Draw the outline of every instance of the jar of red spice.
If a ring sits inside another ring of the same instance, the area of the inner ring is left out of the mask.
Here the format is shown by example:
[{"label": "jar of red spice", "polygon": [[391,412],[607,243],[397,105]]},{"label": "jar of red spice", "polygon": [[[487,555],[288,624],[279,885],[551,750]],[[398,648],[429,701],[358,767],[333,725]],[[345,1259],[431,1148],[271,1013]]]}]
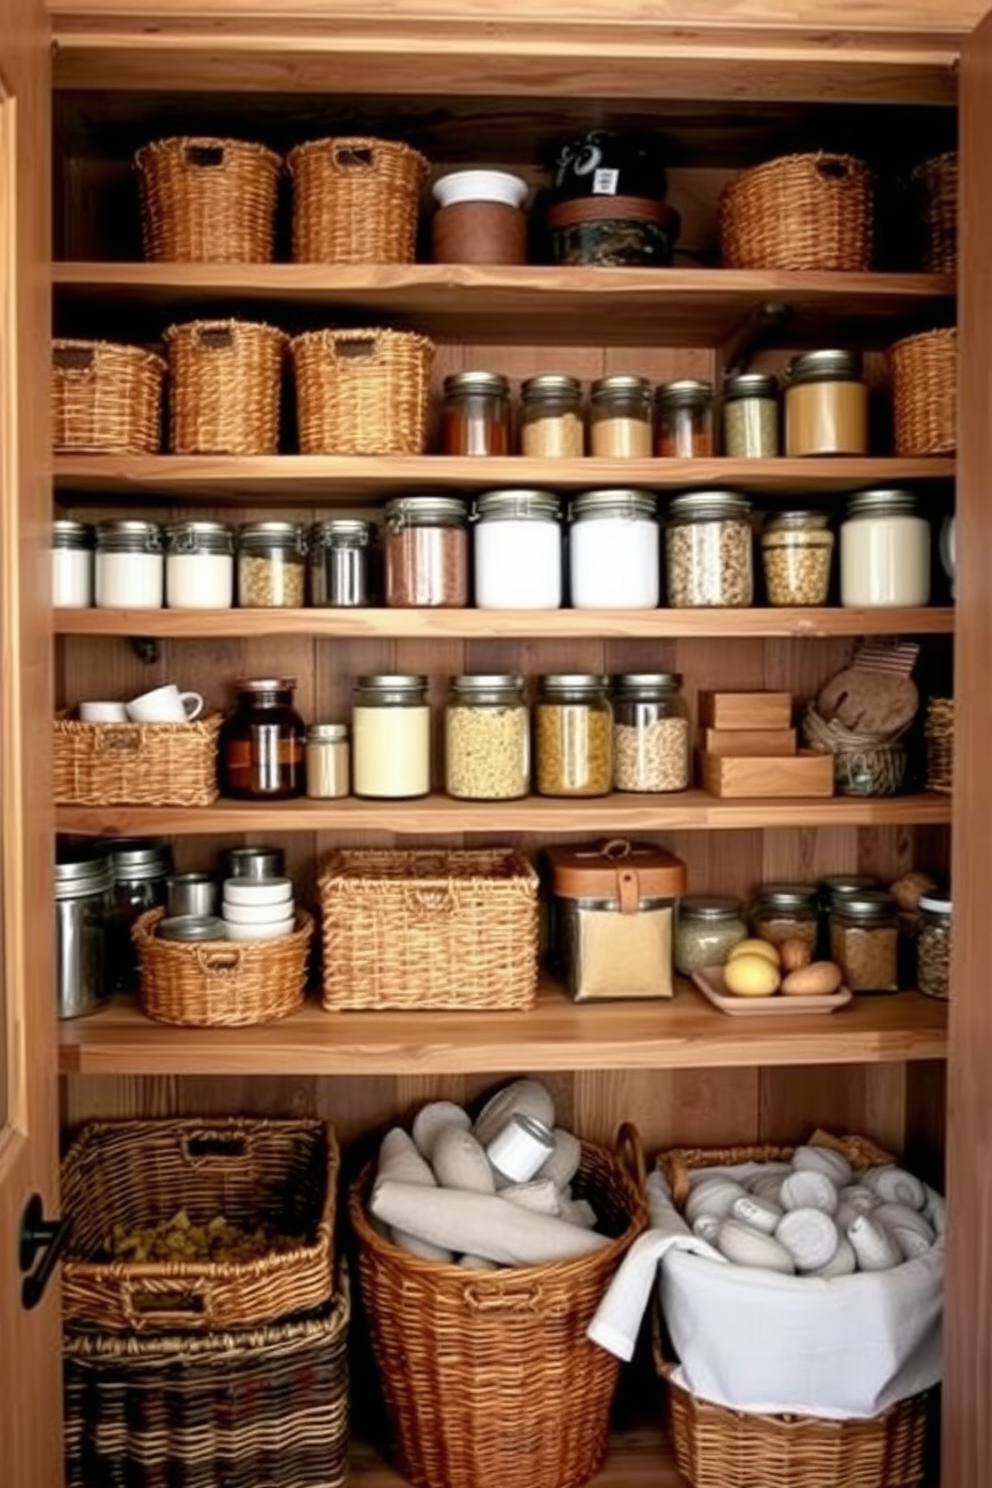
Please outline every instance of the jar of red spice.
[{"label": "jar of red spice", "polygon": [[705,458],[714,455],[713,412],[713,390],[710,383],[693,379],[683,379],[659,386],[656,391],[656,455],[668,458]]},{"label": "jar of red spice", "polygon": [[383,546],[385,602],[387,607],[433,607],[464,608],[469,601],[468,511],[464,502],[455,498],[435,496],[398,497],[387,504],[384,513]]},{"label": "jar of red spice", "polygon": [[482,371],[467,371],[450,375],[444,379],[444,398],[441,414],[441,449],[444,454],[459,456],[497,456],[510,454],[511,431],[509,382],[503,375]]}]

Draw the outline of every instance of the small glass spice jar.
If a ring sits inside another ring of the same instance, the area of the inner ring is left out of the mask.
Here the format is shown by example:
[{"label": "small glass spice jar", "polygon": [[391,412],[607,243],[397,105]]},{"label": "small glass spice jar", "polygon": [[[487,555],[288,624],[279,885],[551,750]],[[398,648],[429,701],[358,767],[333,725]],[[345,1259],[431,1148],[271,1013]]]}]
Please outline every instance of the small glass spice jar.
[{"label": "small glass spice jar", "polygon": [[952,900],[944,898],[924,897],[919,901],[920,927],[917,943],[917,969],[919,990],[928,996],[948,1000],[950,993],[950,963],[952,932]]},{"label": "small glass spice jar", "polygon": [[674,965],[680,974],[687,976],[703,968],[724,965],[733,947],[749,935],[740,901],[731,897],[690,895],[680,899],[674,944]]},{"label": "small glass spice jar", "polygon": [[380,799],[405,799],[427,795],[430,790],[430,710],[427,694],[427,677],[419,674],[359,676],[353,692],[352,730],[353,748],[353,789],[356,796]]},{"label": "small glass spice jar", "polygon": [[763,459],[778,457],[780,450],[779,389],[777,378],[766,374],[745,372],[728,376],[723,385],[723,452],[726,457],[738,459]]},{"label": "small glass spice jar", "polygon": [[51,581],[52,604],[55,608],[74,609],[87,608],[93,606],[95,529],[89,524],[67,519],[56,519],[52,526],[51,551],[52,574]]},{"label": "small glass spice jar", "polygon": [[659,386],[656,391],[656,435],[655,452],[659,457],[688,459],[711,457],[714,453],[713,418],[713,391],[710,383],[693,379],[682,379]]},{"label": "small glass spice jar", "polygon": [[829,918],[831,959],[842,969],[844,983],[853,992],[894,992],[898,990],[898,906],[892,895],[883,891],[864,890],[841,898],[834,898]]},{"label": "small glass spice jar", "polygon": [[445,377],[441,421],[441,450],[445,455],[462,456],[498,456],[510,454],[511,442],[510,389],[508,379],[500,374],[481,371],[466,371]]},{"label": "small glass spice jar", "polygon": [[821,350],[802,354],[791,361],[786,374],[785,409],[785,452],[788,457],[839,455],[867,455],[869,446],[868,427],[868,390],[862,376],[862,358],[858,352],[838,350]]},{"label": "small glass spice jar", "polygon": [[817,943],[819,929],[817,885],[770,884],[760,887],[749,912],[754,936],[776,945],[789,940],[800,940],[812,953]]},{"label": "small glass spice jar", "polygon": [[166,558],[165,563],[166,602],[169,608],[188,609],[223,609],[232,607],[234,602],[234,531],[227,523],[209,521],[189,521],[165,527]]},{"label": "small glass spice jar", "polygon": [[156,523],[136,519],[116,519],[102,522],[97,526],[95,569],[95,607],[118,609],[159,609],[164,603],[164,564],[162,531]]},{"label": "small glass spice jar", "polygon": [[830,959],[830,932],[829,917],[835,901],[857,895],[866,890],[873,891],[882,887],[879,881],[875,876],[851,874],[824,875],[817,880],[817,904],[819,919],[818,959]]},{"label": "small glass spice jar", "polygon": [[475,606],[481,609],[558,609],[562,602],[563,549],[559,498],[550,492],[518,489],[491,492],[481,495],[476,503],[474,533]]},{"label": "small glass spice jar", "polygon": [[265,521],[242,525],[238,539],[238,605],[247,608],[302,608],[305,604],[306,565],[306,532],[303,525],[288,521]]},{"label": "small glass spice jar", "polygon": [[358,519],[340,518],[317,523],[311,529],[308,542],[311,604],[317,607],[366,607],[372,602],[371,560],[375,529],[372,524]]},{"label": "small glass spice jar", "polygon": [[317,723],[309,726],[306,735],[306,795],[314,799],[336,799],[348,796],[350,783],[350,751],[348,725],[341,723]]},{"label": "small glass spice jar", "polygon": [[677,497],[670,504],[666,543],[666,567],[668,602],[674,608],[719,607],[749,607],[753,601],[753,575],[752,534],[749,518],[750,503],[743,497],[731,492],[703,491]]},{"label": "small glass spice jar", "polygon": [[524,679],[517,675],[466,675],[453,677],[445,714],[445,789],[450,796],[466,800],[507,800],[525,797],[530,791],[530,717],[524,694]]},{"label": "small glass spice jar", "polygon": [[829,514],[811,511],[792,511],[776,514],[768,518],[761,536],[762,559],[768,605],[775,607],[813,607],[826,605],[829,593],[834,537],[829,528]]},{"label": "small glass spice jar", "polygon": [[589,797],[609,794],[612,787],[612,713],[606,677],[592,674],[563,674],[541,677],[535,712],[535,755],[537,792],[542,795],[560,797]]},{"label": "small glass spice jar", "polygon": [[582,385],[579,379],[563,374],[549,373],[535,376],[524,381],[521,390],[520,446],[522,455],[529,458],[574,458],[583,456],[585,451],[585,432],[582,408]]},{"label": "small glass spice jar", "polygon": [[851,497],[840,530],[840,600],[843,607],[923,607],[930,602],[930,525],[919,513],[914,494],[897,490],[868,490]]},{"label": "small glass spice jar", "polygon": [[614,788],[621,791],[644,792],[672,792],[686,790],[691,782],[691,758],[689,712],[681,691],[682,676],[674,673],[624,674],[616,679],[613,702],[613,732]]},{"label": "small glass spice jar", "polygon": [[610,375],[592,383],[590,398],[590,436],[591,454],[598,458],[646,458],[652,455],[652,426],[651,383],[645,378],[627,375]]},{"label": "small glass spice jar", "polygon": [[569,547],[571,605],[580,609],[650,609],[658,607],[660,596],[660,536],[656,497],[650,492],[621,488],[586,492],[572,499]]},{"label": "small glass spice jar", "polygon": [[219,742],[220,777],[223,793],[229,797],[252,800],[276,800],[302,796],[305,791],[305,725],[292,704],[297,680],[291,678],[243,679],[235,683],[236,709],[222,727]]},{"label": "small glass spice jar", "polygon": [[455,498],[429,496],[393,498],[385,507],[383,536],[384,598],[387,607],[408,608],[432,607],[461,608],[469,603],[468,511],[464,502]]}]

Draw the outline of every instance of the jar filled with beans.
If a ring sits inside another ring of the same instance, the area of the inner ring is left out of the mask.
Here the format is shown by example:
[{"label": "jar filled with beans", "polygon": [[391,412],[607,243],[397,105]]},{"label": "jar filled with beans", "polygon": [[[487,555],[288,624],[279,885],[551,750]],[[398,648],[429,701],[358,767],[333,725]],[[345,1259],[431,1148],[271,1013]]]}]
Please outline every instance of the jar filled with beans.
[{"label": "jar filled with beans", "polygon": [[776,458],[780,450],[780,425],[778,383],[774,376],[748,372],[728,376],[723,385],[723,452],[729,459]]},{"label": "jar filled with beans", "polygon": [[920,914],[920,928],[917,944],[918,982],[919,990],[929,996],[946,1000],[950,992],[950,963],[952,928],[952,900],[934,897],[922,897],[919,904]]},{"label": "jar filled with beans", "polygon": [[823,606],[828,600],[835,535],[829,529],[829,514],[812,511],[793,511],[773,515],[768,519],[761,537],[763,566],[768,603],[774,607],[801,606]]},{"label": "jar filled with beans", "polygon": [[752,531],[749,518],[750,504],[744,497],[731,492],[703,491],[679,496],[670,504],[666,543],[666,562],[668,601],[672,608],[722,607],[749,607],[753,601]]},{"label": "jar filled with beans", "polygon": [[468,675],[453,677],[445,714],[445,768],[446,790],[449,795],[464,800],[512,800],[528,795],[530,788],[530,723],[523,678],[515,675]]},{"label": "jar filled with beans", "polygon": [[397,497],[386,504],[384,515],[383,554],[385,602],[387,607],[408,608],[432,607],[459,608],[467,606],[469,598],[469,559],[468,514],[466,504],[455,498],[428,496]]},{"label": "jar filled with beans", "polygon": [[682,676],[674,673],[625,674],[616,680],[614,699],[613,746],[615,790],[636,792],[673,792],[687,789],[691,781],[691,759],[689,713],[681,689]]},{"label": "jar filled with beans", "polygon": [[854,992],[894,992],[898,990],[898,947],[897,904],[892,895],[882,891],[864,891],[834,901],[830,916],[830,959],[842,968],[844,983]]},{"label": "jar filled with beans", "polygon": [[724,966],[733,947],[748,936],[748,931],[741,904],[736,898],[692,895],[680,899],[674,946],[674,962],[677,972],[687,976],[705,967]]},{"label": "jar filled with beans", "polygon": [[816,885],[771,884],[762,886],[755,898],[751,911],[752,928],[755,936],[775,945],[790,940],[800,940],[813,954],[818,940],[818,893]]},{"label": "jar filled with beans", "polygon": [[563,797],[588,797],[610,794],[613,776],[612,737],[612,714],[606,677],[592,674],[561,674],[542,677],[535,712],[536,788],[541,795]]},{"label": "jar filled with beans", "polygon": [[307,539],[304,525],[288,521],[264,521],[241,526],[238,539],[238,605],[249,608],[302,608],[305,604]]},{"label": "jar filled with beans", "polygon": [[711,457],[714,453],[713,420],[713,391],[710,383],[693,379],[681,379],[658,387],[656,392],[657,430],[655,453],[660,457],[689,459]]}]

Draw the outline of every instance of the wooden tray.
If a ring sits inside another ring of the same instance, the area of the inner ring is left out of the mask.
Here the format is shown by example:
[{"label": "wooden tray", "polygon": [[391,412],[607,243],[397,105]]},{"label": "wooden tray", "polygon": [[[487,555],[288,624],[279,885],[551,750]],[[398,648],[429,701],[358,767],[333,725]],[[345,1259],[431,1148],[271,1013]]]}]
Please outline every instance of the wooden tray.
[{"label": "wooden tray", "polygon": [[851,1002],[853,995],[849,988],[842,986],[837,993],[830,996],[784,996],[777,994],[765,997],[743,997],[725,993],[724,968],[719,966],[702,968],[692,974],[691,980],[700,992],[719,1010],[729,1015],[784,1016],[807,1013],[831,1013]]},{"label": "wooden tray", "polygon": [[724,798],[827,798],[834,794],[834,760],[832,755],[809,751],[801,751],[795,755],[780,758],[720,756],[700,753],[702,784],[707,793]]}]

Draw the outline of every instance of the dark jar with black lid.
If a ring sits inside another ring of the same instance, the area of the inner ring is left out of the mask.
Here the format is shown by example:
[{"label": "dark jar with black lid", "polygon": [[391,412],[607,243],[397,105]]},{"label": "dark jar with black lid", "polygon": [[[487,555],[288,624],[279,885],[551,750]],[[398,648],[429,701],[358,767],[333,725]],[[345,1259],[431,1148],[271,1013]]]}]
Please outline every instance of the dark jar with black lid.
[{"label": "dark jar with black lid", "polygon": [[305,795],[305,725],[293,706],[294,678],[246,679],[236,682],[237,701],[235,711],[222,726],[219,748],[221,786],[224,795],[238,799],[265,800],[294,798]]}]

